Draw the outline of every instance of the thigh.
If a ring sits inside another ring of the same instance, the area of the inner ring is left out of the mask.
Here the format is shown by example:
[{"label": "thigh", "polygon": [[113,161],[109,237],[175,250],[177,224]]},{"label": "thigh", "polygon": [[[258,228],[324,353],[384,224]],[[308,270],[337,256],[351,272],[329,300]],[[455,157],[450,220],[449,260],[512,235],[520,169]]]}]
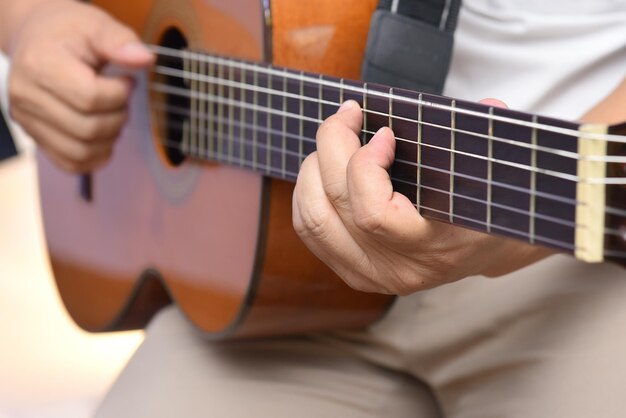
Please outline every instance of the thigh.
[{"label": "thigh", "polygon": [[623,269],[612,265],[588,265],[564,256],[556,256],[505,277],[490,279],[475,277],[400,299],[386,318],[366,333],[341,333],[331,341],[337,345],[355,352],[372,362],[411,372],[429,384],[440,404],[444,415],[450,418],[519,417],[565,417],[572,418],[598,416],[605,418],[623,417],[626,405],[623,389],[626,385],[626,295],[626,276]]},{"label": "thigh", "polygon": [[626,335],[622,332],[626,327],[626,277],[622,269],[612,265],[587,265],[565,257],[557,257],[511,276],[498,279],[478,279],[447,289],[443,288],[428,301],[438,305],[447,304],[447,318],[437,316],[427,307],[419,319],[421,329],[433,337],[427,342],[414,342],[415,369],[422,372],[437,394],[447,416],[456,418],[491,417],[565,417],[572,418],[598,416],[605,418],[623,417],[626,405],[623,389],[626,385]]},{"label": "thigh", "polygon": [[357,359],[340,349],[306,338],[293,338],[251,342],[211,343],[201,339],[176,309],[168,308],[157,316],[147,330],[146,339],[102,403],[96,417],[101,418],[126,416],[155,418],[176,416],[195,417],[321,417],[438,417],[436,405],[426,385],[407,375],[393,372]]}]

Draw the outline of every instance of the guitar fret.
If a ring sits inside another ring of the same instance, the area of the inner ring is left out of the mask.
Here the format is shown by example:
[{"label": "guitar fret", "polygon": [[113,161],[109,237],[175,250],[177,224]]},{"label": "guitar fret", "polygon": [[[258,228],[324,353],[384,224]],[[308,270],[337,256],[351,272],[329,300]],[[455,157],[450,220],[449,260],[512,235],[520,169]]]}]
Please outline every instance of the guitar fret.
[{"label": "guitar fret", "polygon": [[[188,152],[188,148],[189,124],[189,119],[185,118],[183,122],[181,144],[181,151],[184,155]],[[191,65],[190,58],[188,54],[184,54],[183,59],[183,69],[186,74],[190,73]],[[189,87],[190,84],[188,78],[184,78],[184,84]],[[193,95],[190,99],[190,103],[191,111],[193,108]]]},{"label": "guitar fret", "polygon": [[363,126],[362,141],[361,139],[362,145],[365,145],[367,141],[368,121],[368,119],[367,114],[368,116],[367,107],[367,95],[368,83],[364,83],[363,86]]},{"label": "guitar fret", "polygon": [[[218,117],[216,122],[217,126],[218,138],[218,154],[223,155],[223,143],[224,139],[223,130],[223,122],[222,122],[224,114],[224,101],[220,101],[218,104],[218,109],[217,113]],[[224,97],[224,84],[219,82],[218,89],[218,97]],[[224,78],[223,69],[224,71],[223,65],[219,65],[218,70],[218,77],[220,80]]]},{"label": "guitar fret", "polygon": [[453,224],[454,218],[454,182],[455,178],[454,175],[455,171],[456,137],[455,133],[456,127],[456,111],[455,113],[456,105],[456,100],[452,100],[451,107],[451,119],[450,142],[450,158],[449,193],[449,222]]},{"label": "guitar fret", "polygon": [[[257,127],[259,126],[258,119],[259,115],[258,114],[259,105],[258,107],[258,90],[254,88],[253,93],[253,108],[252,145],[252,169],[256,171],[258,166],[258,131]],[[258,86],[258,72],[253,70],[253,86]],[[271,72],[268,79],[271,86]]]},{"label": "guitar fret", "polygon": [[[198,123],[199,127],[198,132],[199,137],[198,146],[198,154],[202,157],[206,152],[206,148],[205,143],[206,142],[205,135],[206,119],[201,117],[206,114],[206,101],[199,98],[199,114],[202,119]],[[199,90],[202,96],[208,87],[208,83],[200,80],[199,85]],[[202,75],[206,73],[207,62],[200,62],[199,67],[199,71]],[[205,150],[203,153],[203,148],[205,148]]]},{"label": "guitar fret", "polygon": [[[228,144],[228,162],[231,163],[233,162],[234,145],[235,138],[234,137],[234,107],[231,103],[228,108],[229,129],[228,136],[229,137]],[[230,65],[229,70],[229,74],[228,78],[230,82],[234,80],[234,67]],[[234,88],[232,84],[229,87],[229,96],[231,100],[234,98]]]},{"label": "guitar fret", "polygon": [[[529,241],[532,245],[535,243],[536,231],[536,204],[537,182],[536,171],[531,171],[530,174],[531,177],[530,182],[530,192],[529,197],[530,201],[529,232]],[[532,146],[531,155],[531,166],[535,169],[537,166],[537,152],[536,148],[538,144],[538,140],[537,136],[538,134],[536,126],[533,126],[531,133],[531,142]],[[537,116],[533,116],[532,123],[537,124]]]},{"label": "guitar fret", "polygon": [[[215,140],[214,123],[214,104],[213,100],[208,100],[208,107],[207,120],[206,122],[208,134],[207,136],[208,150],[208,154],[211,158],[215,158],[216,154]],[[209,97],[213,97],[215,94],[215,87],[214,83],[209,83],[208,87]],[[209,77],[214,78],[214,63],[208,63],[208,69]]]},{"label": "guitar fret", "polygon": [[[245,134],[245,127],[242,127],[240,134],[241,137],[239,143],[240,152],[239,153],[239,163],[240,167],[244,167],[245,157],[245,145],[244,147],[245,141],[244,142]],[[246,78],[246,70],[243,66],[241,73],[242,86],[240,88],[240,96],[243,101],[245,101],[245,87],[244,89]],[[240,115],[240,116],[244,123],[246,122],[246,113],[244,109],[242,109]]]},{"label": "guitar fret", "polygon": [[[286,135],[287,127],[287,96],[283,94],[283,105],[282,109],[284,113],[282,119],[282,156],[281,154],[282,162],[281,161],[282,169],[282,177],[285,178],[287,177],[287,170],[286,166],[287,162],[287,139]],[[285,68],[283,79],[283,91],[286,92],[287,90],[287,71]]]},{"label": "guitar fret", "polygon": [[390,98],[389,101],[389,107],[388,114],[389,112],[388,120],[388,124],[389,128],[393,130],[393,98],[392,100],[393,94],[393,88],[390,88],[389,91]]},{"label": "guitar fret", "polygon": [[493,139],[494,131],[493,122],[494,108],[490,106],[489,110],[488,129],[488,148],[487,171],[487,188],[486,219],[487,232],[491,232],[492,228],[492,198],[493,166],[492,162],[493,158]]},{"label": "guitar fret", "polygon": [[345,100],[344,95],[344,78],[341,78],[339,84],[340,84],[339,89],[339,94],[340,100],[339,98],[340,105],[344,103]]},{"label": "guitar fret", "polygon": [[322,91],[323,83],[323,76],[321,73],[319,76],[318,101],[318,120],[323,121],[323,110],[322,106],[323,90]]},{"label": "guitar fret", "polygon": [[300,92],[299,107],[300,120],[299,121],[299,163],[299,167],[301,166],[306,156],[304,154],[304,72],[300,70],[299,88]]},{"label": "guitar fret", "polygon": [[419,92],[418,101],[418,113],[417,140],[417,165],[416,182],[417,186],[416,195],[416,204],[419,212],[421,208],[421,200],[422,202],[421,193],[421,188],[422,152],[422,140],[423,122],[422,124],[423,116],[423,94]]},{"label": "guitar fret", "polygon": [[[272,159],[271,149],[272,139],[272,113],[267,111],[266,116],[266,123],[268,131],[265,136],[266,142],[265,158],[266,160],[266,174],[269,175],[271,174]],[[268,91],[266,100],[268,109],[272,109],[272,74],[268,74],[267,87]]]},{"label": "guitar fret", "polygon": [[[190,148],[197,151],[198,147],[197,140],[198,142],[198,130],[200,121],[198,117],[198,111],[200,104],[204,101],[200,99],[201,96],[196,94],[196,98],[192,100],[191,112],[190,119]],[[190,82],[191,86],[191,91],[195,93],[199,92],[199,84],[196,78],[192,78]],[[198,71],[198,67],[199,61],[195,58],[192,60],[191,71],[195,75]],[[196,55],[193,53],[192,58]]]}]

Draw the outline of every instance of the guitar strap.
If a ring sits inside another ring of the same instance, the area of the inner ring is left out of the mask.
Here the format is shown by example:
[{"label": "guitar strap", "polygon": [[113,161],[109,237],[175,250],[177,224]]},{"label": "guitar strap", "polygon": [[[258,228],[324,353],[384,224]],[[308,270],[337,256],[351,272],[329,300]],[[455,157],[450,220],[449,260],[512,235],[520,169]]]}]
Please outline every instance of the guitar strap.
[{"label": "guitar strap", "polygon": [[362,70],[362,80],[427,93],[441,94],[449,69],[453,46],[453,41],[461,0],[380,0],[379,5],[372,18]]},{"label": "guitar strap", "polygon": [[15,145],[3,114],[2,110],[0,110],[0,161],[2,160],[16,155],[17,151]]}]

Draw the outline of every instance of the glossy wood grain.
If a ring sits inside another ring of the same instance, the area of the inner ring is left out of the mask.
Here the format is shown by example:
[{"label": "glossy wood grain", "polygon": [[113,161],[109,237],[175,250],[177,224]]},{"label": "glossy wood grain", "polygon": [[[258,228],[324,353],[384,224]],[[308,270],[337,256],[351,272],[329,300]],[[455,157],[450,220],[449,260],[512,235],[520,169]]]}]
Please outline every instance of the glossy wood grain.
[{"label": "glossy wood grain", "polygon": [[[380,317],[391,301],[389,297],[357,293],[350,289],[306,249],[291,228],[291,184],[262,177],[240,169],[189,161],[177,168],[169,165],[160,150],[158,129],[149,111],[149,79],[141,76],[133,99],[130,124],[118,141],[112,163],[92,176],[93,200],[85,201],[78,192],[79,179],[56,170],[43,155],[39,155],[42,204],[51,262],[60,292],[69,312],[82,327],[93,332],[143,326],[159,308],[173,299],[200,330],[213,338],[258,336],[362,326]],[[358,76],[369,18],[375,2],[296,1],[273,1],[274,53],[276,62],[290,67],[350,77]],[[166,28],[176,27],[188,38],[190,47],[230,56],[256,60],[262,59],[264,50],[261,2],[256,0],[135,1],[130,8],[127,2],[98,0],[98,4],[141,34],[148,43],[156,43]]]}]

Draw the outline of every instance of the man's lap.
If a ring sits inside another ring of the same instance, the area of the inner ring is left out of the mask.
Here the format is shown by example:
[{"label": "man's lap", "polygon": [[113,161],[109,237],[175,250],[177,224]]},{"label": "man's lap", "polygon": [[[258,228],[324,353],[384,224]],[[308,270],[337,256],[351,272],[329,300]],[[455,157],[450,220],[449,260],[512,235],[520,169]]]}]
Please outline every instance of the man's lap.
[{"label": "man's lap", "polygon": [[[97,417],[122,416],[246,416],[437,417],[436,397],[445,415],[453,418],[495,416],[517,417],[546,416],[586,417],[594,410],[604,417],[623,416],[626,404],[619,392],[626,384],[626,337],[619,331],[626,327],[626,284],[621,269],[606,265],[584,265],[567,257],[557,256],[501,279],[473,278],[398,300],[387,317],[367,331],[246,343],[210,343],[199,338],[176,309],[169,309],[158,316],[147,330],[147,338],[104,402]],[[424,387],[420,380],[427,382],[433,393]]]}]

